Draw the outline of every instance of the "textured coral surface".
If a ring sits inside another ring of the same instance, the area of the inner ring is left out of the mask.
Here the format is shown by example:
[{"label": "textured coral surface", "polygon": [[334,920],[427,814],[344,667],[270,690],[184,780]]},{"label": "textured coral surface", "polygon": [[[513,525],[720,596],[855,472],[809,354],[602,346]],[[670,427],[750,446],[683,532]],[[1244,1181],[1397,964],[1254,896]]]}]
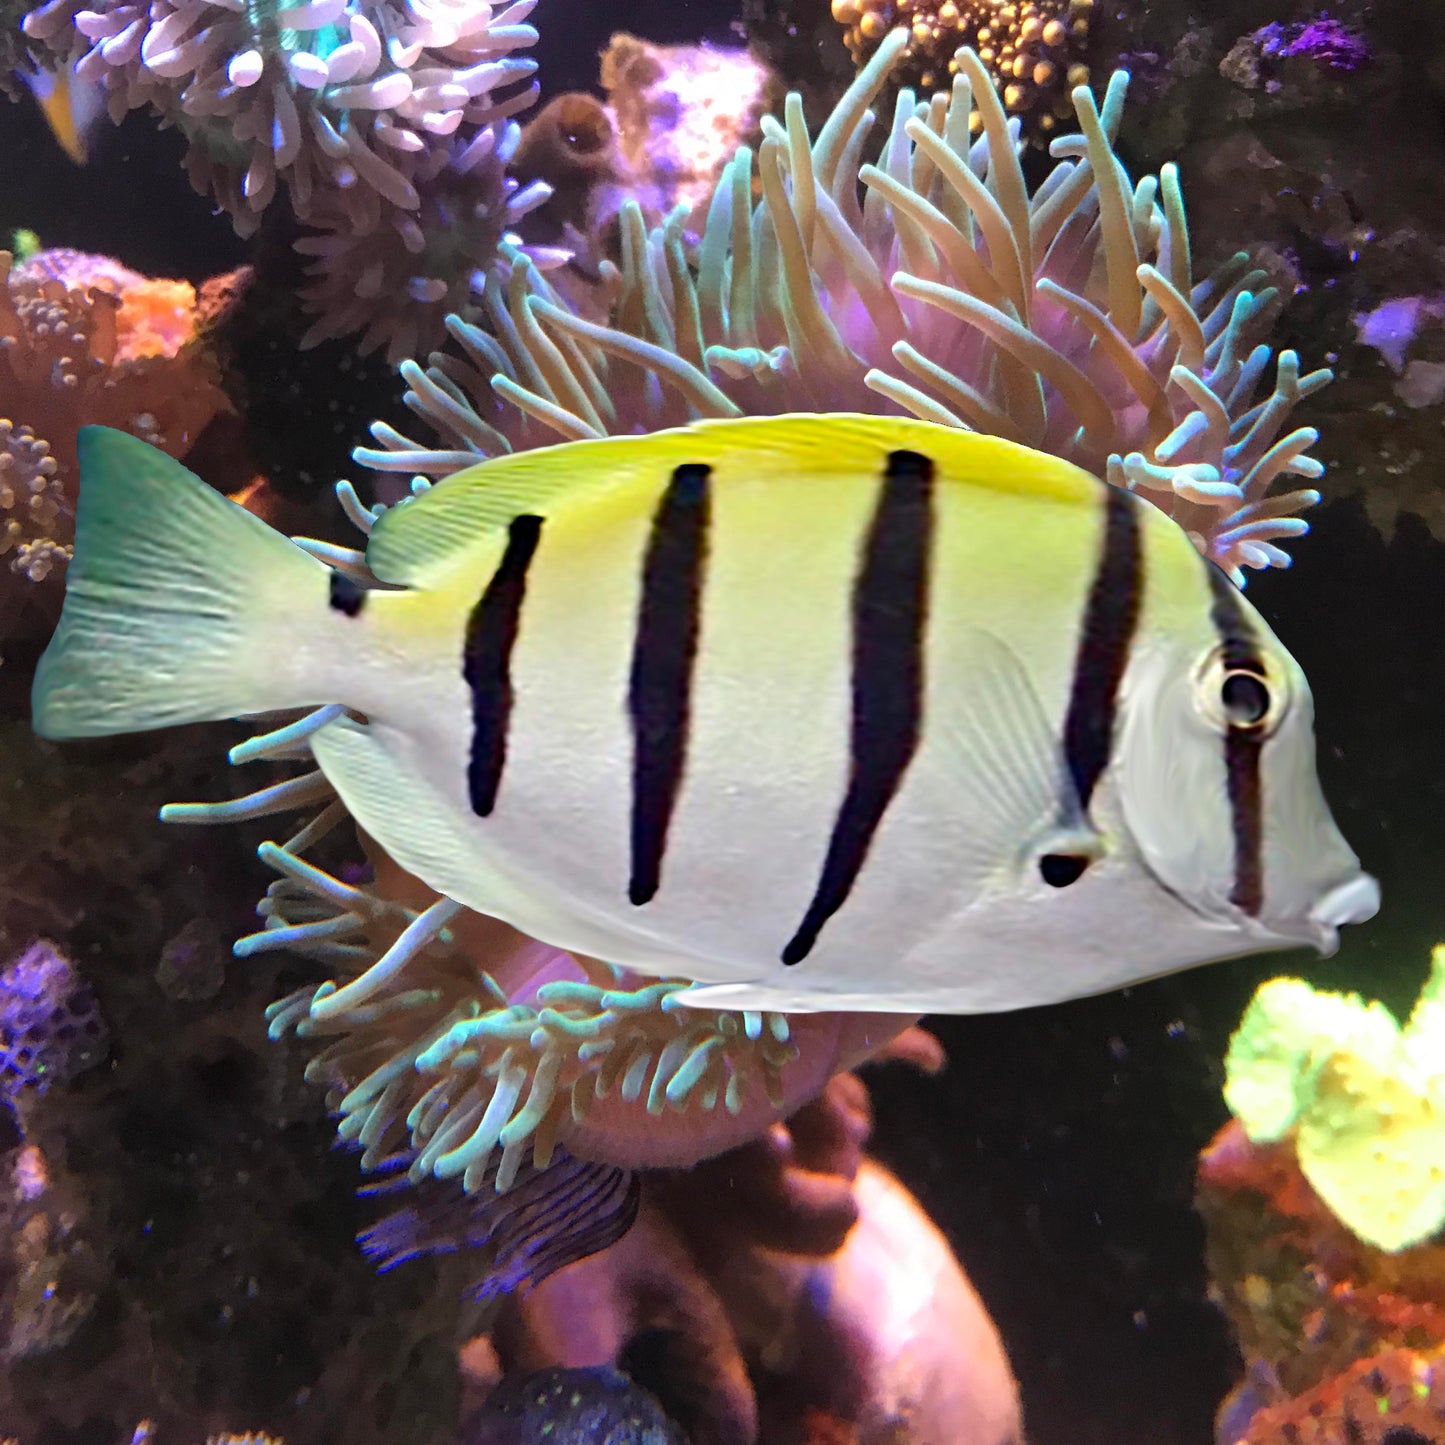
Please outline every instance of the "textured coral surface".
[{"label": "textured coral surface", "polygon": [[73,524],[76,471],[75,434],[81,425],[100,424],[130,431],[176,456],[184,456],[214,416],[227,406],[208,355],[194,340],[194,293],[185,282],[151,281],[106,258],[69,251],[45,251],[16,267],[9,252],[0,251],[0,570],[0,615],[17,576],[40,582],[67,560]]},{"label": "textured coral surface", "polygon": [[[1365,1244],[1341,1225],[1303,1177],[1290,1144],[1251,1145],[1237,1122],[1229,1124],[1201,1156],[1197,1199],[1208,1230],[1207,1256],[1214,1295],[1229,1318],[1246,1364],[1246,1379],[1222,1414],[1251,1445],[1352,1438],[1342,1420],[1352,1413],[1360,1421],[1414,1428],[1425,1418],[1440,1433],[1445,1416],[1434,1362],[1415,1352],[1445,1349],[1445,1248],[1437,1241],[1390,1253]],[[1385,1372],[1376,1378],[1369,1371],[1378,1363]],[[1291,1426],[1314,1431],[1294,1437]],[[1259,1416],[1245,1429],[1254,1408]]]}]

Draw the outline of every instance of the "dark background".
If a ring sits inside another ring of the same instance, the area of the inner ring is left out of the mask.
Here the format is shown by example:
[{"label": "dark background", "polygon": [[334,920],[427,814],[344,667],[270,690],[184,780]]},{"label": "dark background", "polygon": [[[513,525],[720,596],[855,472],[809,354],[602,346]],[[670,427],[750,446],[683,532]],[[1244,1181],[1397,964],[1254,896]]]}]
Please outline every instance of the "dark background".
[{"label": "dark background", "polygon": [[[1030,1436],[1036,1445],[1207,1445],[1214,1408],[1238,1371],[1225,1326],[1205,1297],[1201,1229],[1191,1201],[1196,1153],[1223,1121],[1220,1062],[1231,1030],[1260,979],[1295,971],[1324,986],[1358,989],[1407,1010],[1439,934],[1440,825],[1445,796],[1437,750],[1445,736],[1445,550],[1407,517],[1388,546],[1348,501],[1322,508],[1292,570],[1252,580],[1249,591],[1303,665],[1316,691],[1322,774],[1340,826],[1384,886],[1385,911],[1373,924],[1349,930],[1342,953],[1329,962],[1296,955],[1229,963],[1093,1000],[1012,1015],[934,1020],[951,1064],[936,1081],[882,1069],[872,1079],[880,1116],[874,1146],[918,1194],[954,1244],[1002,1329],[1022,1384]],[[17,225],[36,229],[44,243],[107,251],[143,271],[200,279],[243,260],[246,250],[208,201],[191,194],[179,167],[180,142],[141,114],[102,134],[89,167],[74,168],[52,144],[34,106],[0,104],[0,241]],[[570,3],[565,26],[543,26],[538,56],[547,93],[590,87],[616,12],[606,4]],[[627,27],[654,40],[737,39],[731,5],[632,0]]]}]

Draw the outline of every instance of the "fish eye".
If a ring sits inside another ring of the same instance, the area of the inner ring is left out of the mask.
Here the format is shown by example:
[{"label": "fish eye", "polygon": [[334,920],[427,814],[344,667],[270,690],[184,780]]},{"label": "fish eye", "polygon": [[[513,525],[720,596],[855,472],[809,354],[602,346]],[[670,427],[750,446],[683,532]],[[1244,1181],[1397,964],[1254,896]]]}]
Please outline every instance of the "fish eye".
[{"label": "fish eye", "polygon": [[1057,854],[1051,853],[1040,856],[1038,865],[1041,878],[1050,887],[1065,888],[1077,882],[1094,860],[1089,857],[1070,854]]},{"label": "fish eye", "polygon": [[1271,693],[1265,682],[1257,673],[1241,670],[1233,670],[1225,673],[1220,686],[1220,699],[1225,718],[1232,728],[1253,729],[1263,726],[1269,716],[1271,707]]},{"label": "fish eye", "polygon": [[1292,705],[1294,690],[1287,661],[1283,661],[1266,648],[1260,648],[1257,657],[1239,658],[1218,646],[1202,657],[1194,677],[1194,706],[1212,730],[1225,731],[1261,738],[1274,734]]}]

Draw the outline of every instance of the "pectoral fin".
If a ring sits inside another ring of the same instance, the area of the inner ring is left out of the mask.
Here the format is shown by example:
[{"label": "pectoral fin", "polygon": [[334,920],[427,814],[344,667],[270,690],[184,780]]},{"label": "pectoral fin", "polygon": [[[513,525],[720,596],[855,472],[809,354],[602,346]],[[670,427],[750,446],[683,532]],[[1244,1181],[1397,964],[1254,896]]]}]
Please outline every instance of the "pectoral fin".
[{"label": "pectoral fin", "polygon": [[933,722],[951,755],[962,795],[959,806],[969,825],[969,838],[958,864],[982,889],[993,883],[1010,880],[1045,857],[1075,859],[1085,868],[1104,854],[1104,842],[1082,807],[1065,762],[1057,728],[1052,726],[1027,671],[1017,655],[992,633],[974,629],[959,640],[942,715]]}]

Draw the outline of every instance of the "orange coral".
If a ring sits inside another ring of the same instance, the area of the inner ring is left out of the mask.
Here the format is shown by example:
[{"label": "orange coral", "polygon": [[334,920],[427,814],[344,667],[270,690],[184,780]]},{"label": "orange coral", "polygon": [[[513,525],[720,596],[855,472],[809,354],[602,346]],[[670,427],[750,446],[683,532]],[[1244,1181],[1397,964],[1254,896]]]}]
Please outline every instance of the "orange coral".
[{"label": "orange coral", "polygon": [[1212,1295],[1228,1316],[1250,1371],[1221,1417],[1234,1412],[1243,1396],[1261,1404],[1244,1429],[1220,1434],[1233,1445],[1330,1445],[1347,1439],[1365,1445],[1416,1440],[1406,1432],[1391,1438],[1389,1429],[1419,1430],[1424,1441],[1445,1443],[1445,1376],[1438,1361],[1445,1356],[1445,1241],[1437,1240],[1391,1253],[1364,1243],[1339,1222],[1300,1173],[1291,1143],[1251,1145],[1237,1120],[1222,1129],[1201,1155],[1196,1201],[1205,1220]]},{"label": "orange coral", "polygon": [[195,341],[195,295],[187,282],[151,281],[106,258],[67,251],[43,252],[19,268],[9,253],[0,251],[0,536],[0,552],[12,571],[39,582],[69,556],[76,462],[75,439],[79,426],[98,423],[130,431],[177,457],[183,457],[210,420],[227,405],[208,356]]},{"label": "orange coral", "polygon": [[[1070,94],[1074,86],[1088,84],[1089,70],[1083,59],[1094,0],[927,0],[832,0],[832,15],[845,29],[845,42],[861,67],[892,28],[905,26],[910,36],[895,82],[916,85],[926,92],[949,87],[958,70],[955,54],[963,45],[974,47],[989,73],[1009,114],[1023,117],[1026,137],[1042,144],[1062,120],[1073,118]],[[978,114],[973,115],[973,130],[979,130]]]},{"label": "orange coral", "polygon": [[1229,1445],[1337,1445],[1345,1440],[1357,1445],[1434,1445],[1445,1440],[1445,1351],[1421,1352],[1402,1347],[1360,1362],[1308,1393],[1286,1403],[1261,1410],[1253,1417],[1244,1435]]}]

